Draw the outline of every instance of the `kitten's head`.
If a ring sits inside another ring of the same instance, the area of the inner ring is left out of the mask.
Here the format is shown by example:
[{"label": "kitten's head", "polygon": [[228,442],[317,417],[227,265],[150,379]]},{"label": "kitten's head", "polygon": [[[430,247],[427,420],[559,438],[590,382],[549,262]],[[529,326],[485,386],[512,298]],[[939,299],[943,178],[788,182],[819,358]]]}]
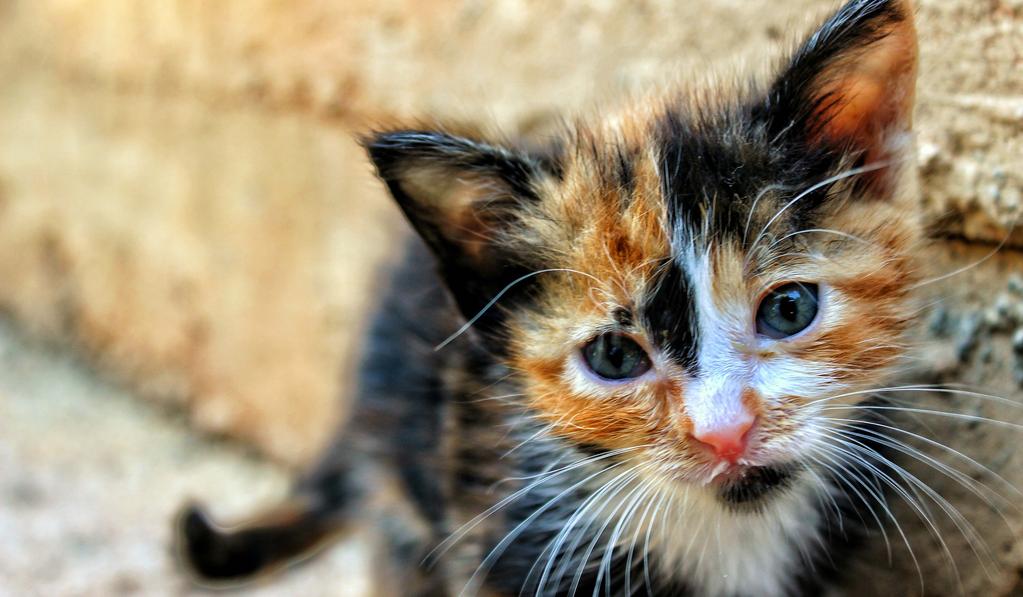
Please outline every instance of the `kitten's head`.
[{"label": "kitten's head", "polygon": [[742,476],[770,484],[814,455],[844,415],[832,407],[860,402],[866,389],[877,386],[903,353],[901,338],[912,316],[909,294],[914,282],[914,244],[918,241],[910,129],[915,80],[916,43],[910,5],[904,0],[857,0],[840,10],[804,43],[770,83],[726,93],[719,89],[672,94],[596,122],[582,123],[540,149],[435,131],[403,130],[379,134],[366,141],[372,159],[405,214],[436,253],[446,282],[478,338],[522,379],[528,411],[550,426],[551,433],[591,450],[631,450],[665,477],[696,484]]}]

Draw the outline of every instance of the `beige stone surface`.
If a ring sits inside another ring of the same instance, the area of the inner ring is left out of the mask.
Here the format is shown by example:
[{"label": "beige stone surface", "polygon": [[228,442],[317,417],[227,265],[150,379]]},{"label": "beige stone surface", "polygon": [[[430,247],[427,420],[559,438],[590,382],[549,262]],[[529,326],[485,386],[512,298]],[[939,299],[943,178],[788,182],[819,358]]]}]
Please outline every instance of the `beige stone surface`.
[{"label": "beige stone surface", "polygon": [[376,266],[390,248],[397,219],[374,182],[357,146],[346,131],[312,123],[304,116],[234,107],[214,108],[182,98],[167,102],[81,85],[65,88],[43,73],[9,78],[0,102],[0,280],[0,305],[37,333],[74,342],[105,369],[149,395],[186,404],[201,428],[240,436],[291,462],[305,459],[333,428],[344,380],[355,357],[353,342],[363,326]]},{"label": "beige stone surface", "polygon": [[[664,84],[765,66],[833,4],[830,0],[607,0],[523,2],[515,0],[0,0],[0,308],[33,335],[69,345],[106,376],[189,417],[199,428],[236,437],[287,463],[306,462],[341,417],[375,280],[403,227],[350,135],[398,117],[467,119],[513,132],[540,131],[556,117]],[[59,385],[37,394],[0,375],[0,480],[11,496],[46,495],[44,503],[0,510],[0,577],[50,594],[187,593],[166,556],[166,517],[185,492],[216,502],[255,492],[270,499],[283,490],[283,473],[195,440],[112,390],[98,390],[43,360],[35,373]],[[918,0],[922,58],[917,118],[925,209],[936,236],[935,276],[978,261],[1006,237],[1023,207],[1023,4],[1018,0]],[[995,257],[933,288],[933,298],[953,315],[915,357],[940,381],[968,384],[1013,402],[949,395],[930,396],[928,406],[958,415],[922,415],[928,430],[1017,486],[1023,486],[1017,427],[973,423],[976,416],[1023,423],[1008,341],[1013,326],[975,323],[1014,299],[1005,289],[1007,278],[1023,269],[1023,234],[1018,230]],[[963,594],[1010,595],[1023,592],[1020,500],[997,509],[932,466],[912,468],[979,529],[989,549],[990,575],[947,513],[931,504],[932,519],[962,575]],[[958,594],[958,584],[940,545],[907,504],[895,504],[931,594]],[[881,537],[858,577],[865,591],[917,594],[917,563],[892,532],[892,571],[877,572],[886,555]],[[339,574],[330,564],[281,584],[278,594],[314,594]],[[928,447],[992,488],[999,479],[943,449]],[[52,560],[16,559],[53,551]],[[987,246],[944,243],[948,236]]]}]

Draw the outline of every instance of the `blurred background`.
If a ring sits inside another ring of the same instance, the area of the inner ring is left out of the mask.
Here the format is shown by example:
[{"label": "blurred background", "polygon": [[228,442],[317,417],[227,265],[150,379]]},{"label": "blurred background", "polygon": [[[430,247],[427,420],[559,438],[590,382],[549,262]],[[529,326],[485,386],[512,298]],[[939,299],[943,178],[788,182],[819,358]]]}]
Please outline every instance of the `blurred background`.
[{"label": "blurred background", "polygon": [[[668,81],[703,81],[706,73],[762,72],[836,3],[823,0],[251,0],[0,0],[0,595],[181,595],[194,591],[175,568],[170,546],[170,517],[186,498],[202,498],[227,520],[284,494],[289,472],[309,462],[344,415],[357,348],[379,278],[406,226],[375,181],[353,134],[403,119],[469,121],[516,134],[542,130],[560,116],[586,111]],[[968,384],[1019,401],[1023,374],[1023,232],[1010,229],[1023,201],[1023,0],[918,0],[922,59],[917,115],[924,212],[932,234],[936,276],[990,257],[966,272],[931,286],[934,308],[921,361],[935,380]],[[968,494],[958,506],[991,542],[994,567],[986,572],[961,539],[949,538],[967,589],[1002,595],[1023,594],[1023,522],[1017,510],[1001,518]],[[245,591],[271,595],[369,595],[365,550],[356,538],[271,584]],[[937,420],[992,471],[1023,487],[1018,431]],[[1018,423],[1021,409],[945,396],[945,406]],[[964,493],[931,470],[929,479],[944,496]],[[950,567],[940,556],[922,564],[939,572]],[[889,582],[906,578],[896,567]]]}]

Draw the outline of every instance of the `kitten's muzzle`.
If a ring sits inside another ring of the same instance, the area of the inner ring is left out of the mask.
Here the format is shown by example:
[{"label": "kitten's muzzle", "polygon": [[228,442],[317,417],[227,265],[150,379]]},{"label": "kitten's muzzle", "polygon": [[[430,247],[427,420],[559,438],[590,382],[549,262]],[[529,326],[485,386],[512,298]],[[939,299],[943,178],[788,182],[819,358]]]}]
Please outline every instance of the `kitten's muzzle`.
[{"label": "kitten's muzzle", "polygon": [[702,448],[706,451],[715,465],[736,464],[743,460],[748,453],[751,436],[755,426],[759,397],[741,380],[724,375],[713,375],[699,381],[695,387],[686,394],[685,407],[691,426],[688,430],[692,445]]}]

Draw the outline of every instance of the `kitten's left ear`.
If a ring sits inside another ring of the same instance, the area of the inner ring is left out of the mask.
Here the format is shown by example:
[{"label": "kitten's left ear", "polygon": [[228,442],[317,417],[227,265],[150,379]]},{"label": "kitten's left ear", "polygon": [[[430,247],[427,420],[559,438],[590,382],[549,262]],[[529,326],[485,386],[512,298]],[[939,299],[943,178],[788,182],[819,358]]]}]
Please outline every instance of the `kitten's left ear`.
[{"label": "kitten's left ear", "polygon": [[772,86],[762,109],[774,134],[786,136],[797,135],[803,144],[841,154],[857,151],[865,165],[891,159],[905,144],[911,128],[916,79],[917,47],[911,0],[853,0],[828,19],[800,48]]}]

